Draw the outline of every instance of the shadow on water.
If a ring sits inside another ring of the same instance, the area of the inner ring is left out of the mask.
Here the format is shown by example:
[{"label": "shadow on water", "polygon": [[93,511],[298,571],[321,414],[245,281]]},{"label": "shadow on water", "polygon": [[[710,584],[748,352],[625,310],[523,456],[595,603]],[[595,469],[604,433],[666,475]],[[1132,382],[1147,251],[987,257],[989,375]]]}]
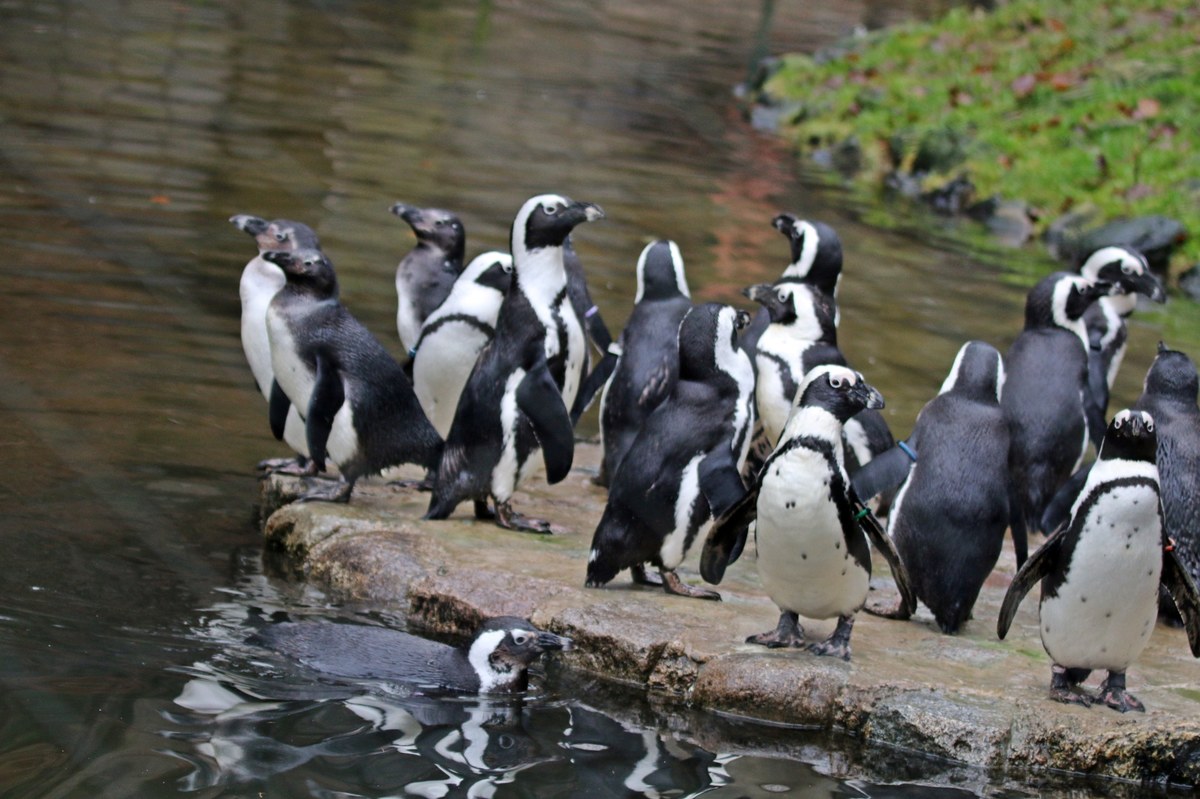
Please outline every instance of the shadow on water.
[{"label": "shadow on water", "polygon": [[[586,706],[572,696],[607,697],[606,689],[557,676],[520,706],[471,701],[436,704],[380,686],[329,686],[240,646],[244,615],[267,598],[289,614],[347,615],[370,624],[391,621],[338,606],[303,582],[263,577],[258,564],[253,463],[280,452],[239,347],[237,280],[253,244],[224,220],[238,212],[311,223],[339,269],[345,303],[397,356],[391,271],[413,240],[387,209],[397,200],[456,209],[468,226],[468,254],[507,246],[508,221],[527,195],[551,190],[602,204],[608,219],[576,237],[597,304],[615,329],[629,313],[637,255],[648,238],[668,235],[682,247],[696,299],[744,303],[739,288],[777,276],[788,255],[769,222],[780,209],[834,223],[846,244],[842,340],[848,355],[888,397],[889,418],[901,434],[941,381],[962,339],[976,336],[1006,347],[1020,325],[1023,288],[972,256],[865,226],[839,191],[799,182],[789,148],[744,126],[729,97],[755,49],[811,51],[862,24],[874,27],[932,11],[925,2],[761,3],[762,7],[694,0],[532,3],[455,0],[400,4],[371,0],[339,4],[277,0],[154,3],[144,0],[0,2],[0,449],[8,465],[0,486],[0,795],[19,797],[215,795],[757,795],[788,785],[807,796],[904,795],[928,779],[983,792],[985,776],[838,749],[821,736],[782,735],[652,707],[627,695]],[[1134,398],[1162,326],[1154,317],[1138,323],[1114,403]]]}]

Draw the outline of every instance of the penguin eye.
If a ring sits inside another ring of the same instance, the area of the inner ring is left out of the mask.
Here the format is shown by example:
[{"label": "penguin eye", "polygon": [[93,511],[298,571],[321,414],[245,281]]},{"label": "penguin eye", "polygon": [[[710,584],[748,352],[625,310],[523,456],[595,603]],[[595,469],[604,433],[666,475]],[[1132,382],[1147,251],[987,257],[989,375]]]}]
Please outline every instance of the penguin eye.
[{"label": "penguin eye", "polygon": [[288,234],[284,232],[278,232],[274,235],[278,242],[282,242],[286,241],[288,237]]},{"label": "penguin eye", "polygon": [[523,646],[528,642],[529,636],[523,633],[519,633],[513,636],[514,643],[519,646]]},{"label": "penguin eye", "polygon": [[1114,419],[1113,424],[1114,429],[1119,429],[1122,427],[1123,421],[1122,417],[1118,417]]},{"label": "penguin eye", "polygon": [[830,376],[829,383],[833,389],[840,389],[843,384],[843,379],[839,376]]},{"label": "penguin eye", "polygon": [[505,273],[510,274],[513,272],[513,268],[512,264],[503,264],[502,269]]},{"label": "penguin eye", "polygon": [[1121,270],[1123,274],[1128,275],[1134,275],[1134,269],[1132,265],[1128,263],[1123,263],[1121,266]]},{"label": "penguin eye", "polygon": [[788,293],[784,289],[779,289],[776,293],[778,299],[782,302],[786,302],[789,297]]},{"label": "penguin eye", "polygon": [[552,204],[543,206],[544,212],[548,215],[553,215],[557,213],[559,209],[558,205]]},{"label": "penguin eye", "polygon": [[1146,421],[1145,427],[1148,432],[1154,432],[1154,423],[1151,421]]}]

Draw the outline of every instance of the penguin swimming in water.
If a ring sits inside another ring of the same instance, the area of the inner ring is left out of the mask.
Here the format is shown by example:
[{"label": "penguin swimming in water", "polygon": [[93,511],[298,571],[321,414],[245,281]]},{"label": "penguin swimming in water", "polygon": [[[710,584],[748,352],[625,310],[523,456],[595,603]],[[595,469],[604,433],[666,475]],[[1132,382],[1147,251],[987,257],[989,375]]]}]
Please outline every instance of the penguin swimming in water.
[{"label": "penguin swimming in water", "polygon": [[636,266],[637,286],[634,308],[616,346],[619,353],[613,373],[605,385],[601,400],[600,425],[603,444],[603,461],[597,483],[608,485],[646,419],[671,392],[677,379],[679,363],[678,339],[679,323],[692,306],[681,254],[674,241],[656,240],[643,249]]},{"label": "penguin swimming in water", "polygon": [[782,612],[776,630],[749,637],[746,641],[771,647],[802,647],[806,641],[797,617],[838,618],[836,629],[827,640],[807,646],[813,653],[850,659],[850,640],[855,614],[865,603],[872,566],[868,534],[889,563],[904,603],[914,603],[903,565],[883,531],[853,491],[844,464],[842,424],[864,408],[883,408],[883,397],[856,372],[843,366],[821,365],[810,371],[798,388],[796,404],[775,449],[759,473],[758,482],[714,524],[702,551],[701,572],[706,581],[719,584],[728,565],[736,560],[743,549],[750,522],[754,522],[758,570],[764,589]]},{"label": "penguin swimming in water", "polygon": [[585,341],[580,324],[567,297],[567,280],[563,263],[563,241],[578,224],[604,217],[600,207],[555,195],[540,195],[527,200],[516,216],[512,227],[513,283],[499,310],[494,339],[482,350],[460,397],[425,519],[446,519],[462,501],[472,499],[477,518],[491,518],[486,502],[489,496],[495,501],[495,521],[504,528],[550,533],[549,522],[526,518],[512,511],[510,503],[514,490],[535,463],[533,456],[541,449],[549,483],[560,482],[569,472],[574,452],[574,435],[568,411],[578,390],[583,366]]},{"label": "penguin swimming in water", "polygon": [[679,357],[678,378],[670,395],[650,414],[611,480],[608,501],[592,539],[585,584],[596,588],[610,582],[622,569],[631,568],[635,583],[658,584],[644,572],[646,562],[658,568],[667,593],[706,599],[721,599],[717,592],[684,584],[675,572],[695,539],[705,533],[715,517],[723,515],[746,495],[741,473],[748,452],[753,422],[753,370],[747,355],[737,345],[737,331],[749,321],[747,314],[715,302],[691,308],[681,322],[678,334]]},{"label": "penguin swimming in water", "polygon": [[[1058,529],[1018,571],[1003,599],[996,632],[1004,639],[1021,599],[1040,580],[1039,629],[1043,645],[1052,660],[1051,698],[1061,702],[1089,705],[1095,700],[1121,712],[1144,709],[1143,704],[1126,691],[1126,671],[1148,643],[1156,619],[1160,581],[1174,599],[1185,622],[1192,654],[1200,658],[1200,594],[1164,533],[1156,459],[1155,421],[1146,411],[1122,410],[1116,414],[1106,431],[1097,460],[1072,511],[1069,524]],[[1096,668],[1109,672],[1096,696],[1087,693],[1078,685]]]},{"label": "penguin swimming in water", "polygon": [[567,651],[573,648],[572,639],[537,629],[527,620],[514,617],[498,617],[485,622],[467,644],[458,648],[392,629],[324,621],[280,622],[265,626],[249,639],[251,643],[277,651],[324,675],[356,679],[378,679],[409,683],[442,690],[481,693],[508,693],[526,691],[528,684],[528,667],[549,651]]},{"label": "penguin swimming in water", "polygon": [[426,319],[416,345],[413,363],[413,382],[416,395],[433,426],[443,438],[448,435],[461,392],[467,381],[480,351],[492,339],[501,304],[510,287],[513,268],[511,255],[491,250],[478,256],[464,270],[444,302]]},{"label": "penguin swimming in water", "polygon": [[1108,284],[1094,283],[1081,276],[1059,271],[1040,280],[1027,295],[1024,328],[1012,344],[1005,359],[1007,378],[1001,404],[1010,428],[1011,514],[1011,527],[1018,564],[1023,563],[1027,553],[1027,529],[1039,529],[1043,513],[1059,487],[1079,468],[1089,442],[1089,430],[1102,423],[1088,394],[1088,334],[1082,318],[1087,308],[1110,289]]},{"label": "penguin swimming in water", "polygon": [[[252,215],[240,214],[229,218],[231,223],[254,238],[259,252],[243,269],[239,286],[241,305],[241,339],[244,352],[259,390],[269,404],[274,380],[266,320],[267,308],[272,298],[287,282],[282,270],[262,257],[263,252],[274,250],[319,249],[318,238],[312,229],[302,223],[284,219],[266,220]],[[282,438],[297,454],[296,458],[263,460],[259,465],[260,469],[292,474],[302,473],[307,466],[308,454],[303,421],[297,409],[289,407]]]},{"label": "penguin swimming in water", "polygon": [[443,442],[422,411],[404,371],[378,341],[338,301],[338,283],[331,263],[319,250],[271,251],[262,257],[283,269],[288,282],[270,302],[267,315],[275,382],[271,402],[271,422],[277,432],[282,426],[287,402],[303,410],[313,474],[324,469],[327,456],[336,463],[343,478],[333,490],[314,489],[299,499],[347,502],[357,479],[406,462],[430,468],[437,466]]},{"label": "penguin swimming in water", "polygon": [[398,299],[397,326],[402,345],[411,358],[420,337],[422,326],[427,317],[444,302],[463,269],[466,236],[462,221],[451,212],[434,208],[420,208],[402,203],[395,203],[391,208],[391,212],[406,222],[417,237],[417,244],[402,258],[397,266],[395,280]]},{"label": "penguin swimming in water", "polygon": [[[919,454],[915,461],[903,458],[910,467],[888,515],[887,532],[907,570],[915,596],[931,609],[941,631],[954,635],[969,618],[982,586],[998,560],[1009,521],[1008,462],[1009,432],[1000,404],[1005,372],[1000,352],[982,341],[969,341],[961,347],[939,394],[922,408],[906,444]],[[888,612],[868,611],[893,618],[908,619],[917,608],[901,604]],[[871,470],[876,460],[863,469]]]}]

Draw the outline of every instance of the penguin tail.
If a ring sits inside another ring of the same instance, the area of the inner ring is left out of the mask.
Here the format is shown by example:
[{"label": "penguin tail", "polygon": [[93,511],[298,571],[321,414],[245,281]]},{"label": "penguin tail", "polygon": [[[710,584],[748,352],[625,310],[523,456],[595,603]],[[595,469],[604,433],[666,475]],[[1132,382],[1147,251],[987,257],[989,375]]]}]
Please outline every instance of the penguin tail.
[{"label": "penguin tail", "polygon": [[600,587],[611,581],[623,567],[620,556],[625,547],[624,543],[623,528],[613,516],[610,503],[606,508],[593,536],[592,544],[589,552],[585,586],[590,587]]}]

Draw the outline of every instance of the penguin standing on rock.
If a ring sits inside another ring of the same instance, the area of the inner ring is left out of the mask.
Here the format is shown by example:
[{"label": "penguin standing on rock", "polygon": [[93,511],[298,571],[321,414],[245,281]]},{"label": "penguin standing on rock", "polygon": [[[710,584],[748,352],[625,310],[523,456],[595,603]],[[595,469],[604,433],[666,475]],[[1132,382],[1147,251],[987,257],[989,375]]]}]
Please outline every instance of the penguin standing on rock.
[{"label": "penguin standing on rock", "polygon": [[337,464],[343,479],[332,489],[314,489],[299,499],[347,502],[357,479],[407,462],[430,468],[437,466],[443,442],[422,411],[405,372],[380,343],[338,302],[338,284],[331,262],[318,250],[300,250],[293,252],[271,251],[263,257],[283,269],[288,281],[271,302],[267,316],[275,383],[271,399],[271,423],[278,436],[282,431],[288,402],[303,410],[312,474],[324,470],[327,456]]},{"label": "penguin standing on rock", "polygon": [[601,400],[600,425],[604,451],[601,472],[597,482],[608,485],[646,419],[671,392],[677,379],[679,363],[678,334],[680,321],[692,307],[681,254],[673,241],[657,240],[644,247],[637,263],[637,289],[634,309],[615,348],[619,352],[613,373],[605,385]]},{"label": "penguin standing on rock", "polygon": [[449,433],[426,519],[446,519],[463,500],[473,499],[477,518],[491,518],[486,502],[489,496],[495,501],[495,521],[504,528],[546,533],[552,531],[547,521],[526,518],[512,511],[510,500],[519,482],[535,464],[534,455],[542,450],[549,484],[563,480],[571,468],[575,440],[568,411],[579,388],[583,367],[585,342],[582,328],[568,298],[563,252],[564,240],[578,224],[604,217],[600,207],[555,195],[540,195],[525,202],[516,217],[512,227],[513,283],[499,310],[494,338],[482,349],[460,398]]},{"label": "penguin standing on rock", "polygon": [[418,239],[415,247],[401,259],[397,267],[395,280],[398,299],[397,326],[402,344],[411,357],[420,337],[422,326],[427,317],[445,301],[463,268],[466,236],[462,222],[451,212],[434,208],[420,208],[402,203],[395,203],[391,208],[391,212],[406,222]]},{"label": "penguin standing on rock", "polygon": [[[954,634],[967,621],[980,591],[999,558],[1009,517],[1008,464],[1009,431],[999,404],[1005,377],[1001,354],[993,347],[979,340],[963,344],[938,395],[924,406],[906,443],[910,451],[918,453],[915,461],[905,456],[909,469],[889,513],[887,531],[906,567],[916,598],[928,605],[943,633]],[[868,608],[868,612],[906,620],[917,608],[901,605],[884,613]],[[864,467],[864,474],[885,461],[881,458]]]},{"label": "penguin standing on rock", "polygon": [[567,276],[568,297],[589,341],[602,354],[598,362],[594,357],[595,353],[585,345],[584,378],[571,409],[571,424],[575,425],[610,377],[616,364],[617,356],[612,351],[613,338],[590,294],[582,262],[574,248],[572,240],[569,235],[563,246],[564,265]]},{"label": "penguin standing on rock", "polygon": [[1111,287],[1070,273],[1057,272],[1039,281],[1026,297],[1024,329],[1014,341],[1006,357],[1007,380],[1001,402],[1010,430],[1010,466],[1013,495],[1011,527],[1018,564],[1023,563],[1027,552],[1027,529],[1039,529],[1043,513],[1058,489],[1080,465],[1089,443],[1089,430],[1104,424],[1088,394],[1088,334],[1082,317],[1088,308]]},{"label": "penguin standing on rock", "polygon": [[[320,249],[318,239],[313,229],[302,223],[284,219],[268,220],[241,213],[230,218],[230,223],[255,238],[259,253],[244,267],[239,286],[241,305],[241,338],[244,352],[257,385],[266,400],[270,402],[274,379],[266,317],[268,307],[273,297],[286,284],[286,277],[279,267],[263,258],[263,253],[272,250]],[[307,467],[308,453],[303,420],[295,407],[289,407],[282,439],[298,454],[296,458],[264,460],[259,465],[260,469],[292,474],[301,474]]]},{"label": "penguin standing on rock", "polygon": [[748,322],[748,315],[723,304],[710,303],[690,309],[679,326],[679,376],[670,395],[651,413],[612,478],[605,510],[592,538],[585,584],[596,588],[610,582],[622,569],[629,568],[636,583],[657,584],[644,570],[647,562],[659,569],[663,588],[669,593],[719,601],[718,592],[683,584],[675,571],[697,537],[705,533],[714,518],[724,515],[746,495],[741,477],[753,424],[753,370],[748,357],[737,345],[737,331]]},{"label": "penguin standing on rock", "polygon": [[856,372],[841,366],[825,365],[812,369],[798,388],[796,404],[776,448],[759,473],[758,484],[714,524],[702,552],[701,573],[705,580],[717,584],[742,551],[750,522],[754,522],[758,571],[765,590],[781,611],[777,629],[750,637],[746,641],[771,647],[800,647],[806,644],[798,616],[821,619],[837,617],[837,627],[827,640],[807,645],[814,654],[850,659],[850,638],[856,612],[865,604],[872,567],[868,534],[888,561],[905,605],[915,604],[903,565],[881,528],[854,493],[844,465],[842,427],[846,420],[865,408],[883,408],[883,397]]},{"label": "penguin standing on rock", "polygon": [[[1193,655],[1200,657],[1200,594],[1163,530],[1156,459],[1157,444],[1154,419],[1144,411],[1121,410],[1113,417],[1068,525],[1058,529],[1016,573],[1003,601],[997,627],[999,638],[1005,638],[1022,597],[1040,580],[1039,630],[1044,648],[1053,660],[1050,697],[1060,702],[1089,705],[1097,701],[1121,712],[1145,710],[1143,704],[1126,691],[1126,671],[1147,644],[1155,625],[1160,582],[1166,587],[1183,617]],[[1096,696],[1086,693],[1079,685],[1096,668],[1109,672]]]},{"label": "penguin standing on rock", "polygon": [[415,348],[416,354],[413,360],[413,387],[423,409],[439,434],[444,437],[448,435],[459,398],[480,351],[492,339],[501,304],[510,287],[513,269],[511,255],[491,250],[472,260],[455,283],[449,296],[425,321]]}]

